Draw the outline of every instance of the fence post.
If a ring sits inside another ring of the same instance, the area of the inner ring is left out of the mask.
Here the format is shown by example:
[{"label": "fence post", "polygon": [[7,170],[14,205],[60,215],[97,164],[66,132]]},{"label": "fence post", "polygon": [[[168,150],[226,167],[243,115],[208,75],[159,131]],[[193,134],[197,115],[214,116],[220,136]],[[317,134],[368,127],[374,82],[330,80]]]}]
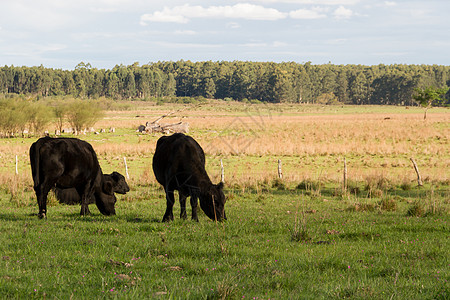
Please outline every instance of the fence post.
[{"label": "fence post", "polygon": [[423,184],[420,173],[419,174],[419,170],[417,165],[413,158],[411,157],[410,159],[412,162],[417,175],[418,186],[423,186]]},{"label": "fence post", "polygon": [[282,179],[283,176],[282,171],[282,163],[280,159],[278,161],[278,175],[279,179]]},{"label": "fence post", "polygon": [[128,165],[127,167],[126,157],[123,158],[124,161],[126,174],[127,179],[129,180]]},{"label": "fence post", "polygon": [[223,163],[222,159],[220,159],[221,173],[221,182],[224,183],[224,170]]},{"label": "fence post", "polygon": [[344,163],[343,180],[343,189],[345,193],[347,190],[347,166],[346,159],[344,156]]}]

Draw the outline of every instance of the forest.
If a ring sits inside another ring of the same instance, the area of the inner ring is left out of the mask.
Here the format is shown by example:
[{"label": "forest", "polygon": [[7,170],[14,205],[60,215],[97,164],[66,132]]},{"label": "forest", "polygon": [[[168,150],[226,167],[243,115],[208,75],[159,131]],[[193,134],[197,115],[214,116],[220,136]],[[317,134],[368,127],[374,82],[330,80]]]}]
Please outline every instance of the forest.
[{"label": "forest", "polygon": [[[210,61],[194,62],[181,60],[174,62],[156,62],[140,66],[138,62],[131,65],[117,65],[111,69],[97,69],[89,63],[80,62],[73,70],[53,69],[42,66],[36,67],[24,67],[8,66],[0,67],[0,95],[14,94],[40,97],[69,95],[83,99],[95,99],[102,97],[117,99],[170,99],[175,97],[199,97],[241,101],[256,101],[276,103],[286,102],[331,104],[335,103],[352,104],[403,105],[407,106],[416,105],[413,98],[416,89],[429,87],[446,88],[450,85],[450,66],[434,65],[335,65],[331,64],[315,65],[309,62],[305,63],[288,62],[284,63],[264,62],[225,61],[215,62]],[[445,99],[440,105],[450,105],[450,93],[446,92]]]}]

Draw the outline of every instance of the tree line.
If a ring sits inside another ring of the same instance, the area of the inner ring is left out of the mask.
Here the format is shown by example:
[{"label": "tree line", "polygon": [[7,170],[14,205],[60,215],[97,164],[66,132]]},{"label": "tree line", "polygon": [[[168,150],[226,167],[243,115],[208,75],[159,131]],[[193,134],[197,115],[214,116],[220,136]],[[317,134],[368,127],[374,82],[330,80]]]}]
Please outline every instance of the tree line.
[{"label": "tree line", "polygon": [[94,125],[103,115],[102,106],[96,101],[76,99],[65,99],[65,101],[34,101],[20,97],[8,97],[0,100],[0,137],[9,137],[31,135],[43,135],[45,129],[50,123],[54,123],[59,133],[63,132],[63,125],[67,123],[70,125],[70,130],[77,134]]},{"label": "tree line", "polygon": [[[450,66],[434,65],[377,65],[373,66],[355,65],[344,65],[301,63],[290,62],[282,63],[267,62],[219,61],[192,62],[183,60],[174,62],[159,62],[146,64],[141,66],[137,63],[128,66],[118,65],[111,69],[97,69],[88,64],[80,63],[72,70],[65,70],[40,67],[27,67],[5,66],[0,68],[0,94],[13,94],[43,96],[58,96],[69,95],[79,98],[94,99],[101,97],[116,99],[143,99],[179,97],[199,97],[245,101],[315,103],[330,104],[334,103],[357,104],[415,105],[414,96],[415,90],[428,87],[447,88],[450,84]],[[450,105],[450,95],[448,91],[441,105]]]}]

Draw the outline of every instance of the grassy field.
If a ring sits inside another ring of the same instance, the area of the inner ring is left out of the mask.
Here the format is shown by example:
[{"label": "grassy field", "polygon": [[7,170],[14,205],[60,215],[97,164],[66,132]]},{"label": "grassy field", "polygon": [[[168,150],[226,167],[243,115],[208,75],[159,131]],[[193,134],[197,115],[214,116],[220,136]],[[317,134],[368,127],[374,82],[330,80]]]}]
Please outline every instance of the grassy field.
[{"label": "grassy field", "polygon": [[[418,108],[286,105],[246,105],[214,102],[198,106],[158,105],[130,102],[125,111],[109,111],[96,128],[116,127],[116,133],[81,136],[94,146],[104,172],[118,171],[125,175],[124,156],[128,164],[130,193],[118,197],[116,217],[104,217],[92,206],[93,216],[79,217],[79,207],[61,205],[51,196],[47,220],[38,220],[27,150],[36,137],[0,140],[0,295],[7,298],[27,298],[212,299],[327,299],[331,298],[384,299],[450,299],[449,223],[450,201],[450,115],[448,109],[432,109],[424,122],[422,110]],[[160,122],[171,123],[180,121],[189,122],[191,135],[199,141],[207,155],[207,170],[214,183],[220,181],[220,159],[225,168],[227,222],[214,223],[201,213],[199,223],[179,220],[179,204],[175,205],[175,222],[161,223],[165,208],[164,193],[154,179],[151,162],[158,135],[144,135],[134,132],[139,125],[175,110],[181,111]],[[424,187],[417,187],[417,179],[410,157],[417,161],[424,183]],[[348,188],[343,190],[342,175],[344,157],[348,167]],[[283,179],[277,176],[278,160],[282,162]],[[17,155],[18,174],[14,173]]]}]

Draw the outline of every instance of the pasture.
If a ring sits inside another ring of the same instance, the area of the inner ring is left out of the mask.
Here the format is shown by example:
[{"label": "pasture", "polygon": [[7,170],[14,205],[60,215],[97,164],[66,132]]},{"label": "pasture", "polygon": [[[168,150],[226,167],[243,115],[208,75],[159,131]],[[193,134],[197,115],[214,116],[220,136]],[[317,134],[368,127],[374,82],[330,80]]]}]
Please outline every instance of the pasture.
[{"label": "pasture", "polygon": [[[95,128],[115,127],[115,133],[90,134],[78,137],[91,143],[96,151],[104,173],[117,171],[125,175],[124,156],[128,166],[130,193],[118,196],[115,217],[104,217],[91,205],[92,216],[79,217],[80,206],[59,205],[54,197],[50,198],[47,219],[39,220],[36,215],[38,209],[32,186],[28,149],[37,137],[0,139],[0,295],[9,298],[66,298],[245,299],[345,298],[380,299],[448,299],[450,295],[449,227],[450,197],[450,115],[448,109],[431,109],[425,122],[420,108],[370,106],[246,105],[231,102],[210,102],[199,105],[166,104],[161,106],[137,101],[113,106],[122,110],[109,110]],[[179,111],[159,122],[164,123],[189,122],[190,133],[204,149],[207,157],[206,168],[213,182],[218,183],[221,177],[220,159],[225,169],[226,223],[213,223],[199,210],[199,223],[179,219],[179,203],[174,206],[175,222],[161,223],[165,208],[164,192],[154,178],[151,162],[159,134],[136,134],[138,126],[173,111]],[[420,188],[410,157],[417,163],[424,185]],[[347,165],[347,189],[343,188],[344,157]],[[278,159],[282,165],[282,179],[278,177]]]}]

